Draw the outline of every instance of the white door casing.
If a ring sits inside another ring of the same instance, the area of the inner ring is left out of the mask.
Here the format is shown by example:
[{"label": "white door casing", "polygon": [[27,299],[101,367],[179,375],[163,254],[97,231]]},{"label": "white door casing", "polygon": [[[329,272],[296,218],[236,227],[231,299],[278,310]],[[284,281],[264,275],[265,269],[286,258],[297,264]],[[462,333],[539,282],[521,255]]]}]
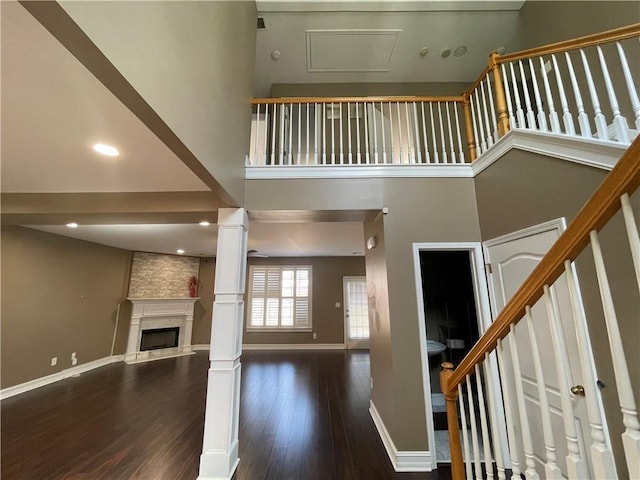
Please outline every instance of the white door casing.
[{"label": "white door casing", "polygon": [[[557,239],[566,227],[564,219],[558,219],[484,242],[485,261],[492,266],[488,278],[493,318],[499,313]],[[566,457],[568,452],[564,431],[560,393],[554,354],[551,340],[551,332],[544,301],[538,301],[531,310],[543,368],[555,442],[557,461],[563,475],[567,475]],[[541,411],[526,322],[522,321],[515,328],[516,342],[522,375],[523,387],[532,437],[534,454],[539,465],[539,472],[544,472],[545,447],[540,421]],[[570,363],[562,362],[572,386],[583,383],[573,317],[566,275],[563,274],[551,289],[556,296],[562,330],[566,347],[566,357]],[[574,395],[572,399],[581,457],[588,461],[589,425],[584,397]],[[505,375],[513,386],[513,373],[509,371]],[[519,443],[519,457],[523,458],[522,447]],[[518,410],[513,404],[513,412]],[[510,350],[505,345],[505,352]]]},{"label": "white door casing", "polygon": [[343,279],[343,303],[344,313],[345,347],[348,349],[369,349],[369,328],[364,331],[359,331],[363,329],[352,328],[352,322],[364,322],[368,325],[368,302],[366,277],[361,277],[345,276]]}]

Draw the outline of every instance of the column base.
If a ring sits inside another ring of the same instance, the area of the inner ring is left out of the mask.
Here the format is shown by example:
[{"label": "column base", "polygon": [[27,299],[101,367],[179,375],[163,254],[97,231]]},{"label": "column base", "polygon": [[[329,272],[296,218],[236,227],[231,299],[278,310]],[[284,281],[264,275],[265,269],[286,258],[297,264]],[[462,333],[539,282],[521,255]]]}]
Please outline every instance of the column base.
[{"label": "column base", "polygon": [[237,440],[232,446],[231,453],[219,452],[206,452],[201,455],[200,460],[200,466],[198,480],[230,480],[233,476],[237,468],[239,462],[238,453],[238,443]]}]

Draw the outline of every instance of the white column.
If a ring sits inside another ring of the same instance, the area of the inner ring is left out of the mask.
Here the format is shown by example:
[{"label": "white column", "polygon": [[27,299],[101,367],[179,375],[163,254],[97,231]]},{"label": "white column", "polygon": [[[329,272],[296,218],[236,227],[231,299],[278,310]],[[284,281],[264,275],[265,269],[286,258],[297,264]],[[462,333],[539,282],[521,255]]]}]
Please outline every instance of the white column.
[{"label": "white column", "polygon": [[208,378],[203,445],[198,480],[230,480],[238,464],[238,439],[241,356],[246,266],[248,219],[245,209],[218,209],[218,240],[211,339],[210,362]]}]

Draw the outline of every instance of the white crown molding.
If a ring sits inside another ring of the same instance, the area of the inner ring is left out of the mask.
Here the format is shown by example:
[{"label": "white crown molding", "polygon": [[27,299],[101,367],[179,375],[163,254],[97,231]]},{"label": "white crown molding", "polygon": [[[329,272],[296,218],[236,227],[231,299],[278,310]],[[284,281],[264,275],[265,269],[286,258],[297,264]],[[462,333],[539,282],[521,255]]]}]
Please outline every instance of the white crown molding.
[{"label": "white crown molding", "polygon": [[396,472],[427,472],[431,471],[435,468],[430,451],[398,451],[381,418],[372,400],[370,400],[370,414],[393,466]]},{"label": "white crown molding", "polygon": [[628,145],[600,140],[548,133],[538,132],[521,129],[513,129],[486,152],[477,158],[471,165],[474,177],[491,165],[512,149],[518,149],[605,170],[610,171],[627,149]]},{"label": "white crown molding", "polygon": [[331,343],[327,344],[243,344],[241,349],[245,350],[314,350],[345,350],[345,344]]},{"label": "white crown molding", "polygon": [[293,178],[302,179],[343,178],[455,178],[459,177],[468,178],[473,176],[470,164],[402,164],[398,165],[305,165],[283,166],[245,166],[245,178],[249,180],[254,179],[282,179]]},{"label": "white crown molding", "polygon": [[66,378],[82,374],[82,373],[113,363],[124,361],[124,355],[116,355],[102,358],[66,369],[56,373],[39,378],[0,390],[0,399],[4,399],[62,380]]}]

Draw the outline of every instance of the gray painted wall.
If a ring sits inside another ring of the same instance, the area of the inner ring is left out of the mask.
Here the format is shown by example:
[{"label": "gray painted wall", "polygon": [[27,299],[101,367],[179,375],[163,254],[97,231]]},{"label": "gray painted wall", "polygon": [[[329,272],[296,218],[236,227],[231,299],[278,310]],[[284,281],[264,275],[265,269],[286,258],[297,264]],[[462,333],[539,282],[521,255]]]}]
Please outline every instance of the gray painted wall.
[{"label": "gray painted wall", "polygon": [[[527,227],[564,216],[569,223],[606,175],[605,171],[531,153],[513,150],[475,178],[480,225],[483,241]],[[640,357],[637,347],[640,342],[640,298],[637,289],[631,287],[636,283],[631,264],[630,252],[621,216],[617,215],[601,234],[601,241],[615,302],[620,326],[625,345],[625,353],[633,382],[636,399],[640,393]],[[602,393],[614,449],[617,455],[618,470],[622,477],[625,471],[620,436],[623,430],[615,386],[615,382],[600,299],[591,252],[588,248],[579,258],[576,264],[594,352],[598,377],[606,386]],[[640,214],[640,197],[637,193],[633,199],[636,214]]]}]

